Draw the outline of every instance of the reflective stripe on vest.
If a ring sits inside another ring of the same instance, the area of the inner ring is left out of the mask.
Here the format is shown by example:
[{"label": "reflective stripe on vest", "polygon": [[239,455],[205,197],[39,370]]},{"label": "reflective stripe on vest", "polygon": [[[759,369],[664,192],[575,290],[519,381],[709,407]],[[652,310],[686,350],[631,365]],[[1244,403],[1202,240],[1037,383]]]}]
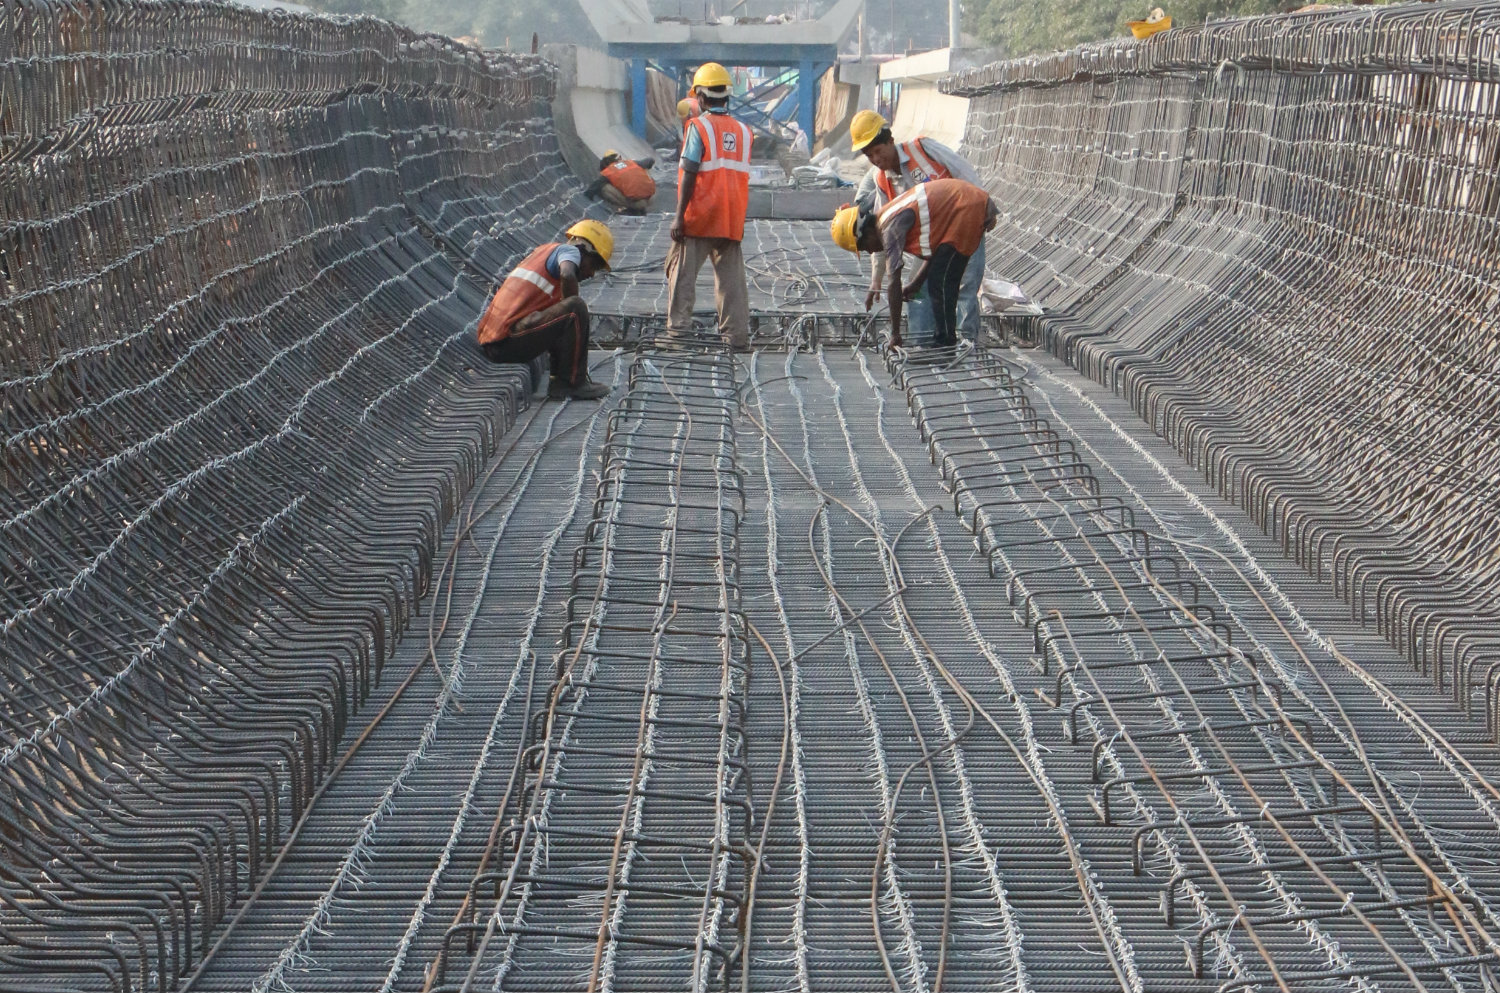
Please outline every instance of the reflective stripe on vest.
[{"label": "reflective stripe on vest", "polygon": [[[743,239],[748,200],[752,136],[748,127],[728,114],[710,113],[689,121],[689,125],[698,129],[704,150],[692,197],[684,211],[684,225],[687,236],[703,238],[721,238],[738,241]],[[679,168],[679,185],[684,181],[685,171]]]},{"label": "reflective stripe on vest", "polygon": [[[907,236],[907,250],[924,258],[930,257],[931,212],[926,184],[918,184],[908,191],[893,199],[881,213],[880,218],[882,227],[899,213],[910,207],[916,209],[916,223]],[[914,235],[917,239],[916,251],[913,251],[911,240]]]},{"label": "reflective stripe on vest", "polygon": [[562,298],[561,280],[553,278],[546,270],[547,260],[560,243],[550,243],[538,247],[523,260],[506,278],[497,290],[479,324],[477,332],[480,345],[507,339],[515,323],[527,316],[559,302]]},{"label": "reflective stripe on vest", "polygon": [[636,162],[625,160],[615,162],[605,168],[600,174],[605,178],[628,199],[635,200],[649,199],[655,194],[656,186],[650,174]]},{"label": "reflective stripe on vest", "polygon": [[[925,177],[918,182],[926,182],[936,179],[952,178],[950,171],[932,159],[926,154],[920,137],[899,146],[900,152],[905,153],[910,172],[920,171]],[[881,169],[876,175],[876,183],[888,200],[894,200],[897,195],[888,173]]]},{"label": "reflective stripe on vest", "polygon": [[945,244],[952,245],[959,253],[968,256],[975,252],[983,238],[989,195],[978,187],[958,179],[940,179],[917,185],[891,202],[880,214],[880,223],[883,229],[901,212],[910,208],[916,212],[916,222],[907,235],[905,251],[929,259],[934,248]]}]

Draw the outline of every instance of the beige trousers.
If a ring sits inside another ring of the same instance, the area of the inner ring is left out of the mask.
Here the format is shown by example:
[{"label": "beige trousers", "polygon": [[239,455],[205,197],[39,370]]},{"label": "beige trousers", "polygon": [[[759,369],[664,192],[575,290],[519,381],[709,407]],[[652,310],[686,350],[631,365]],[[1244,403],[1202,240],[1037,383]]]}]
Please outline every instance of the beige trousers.
[{"label": "beige trousers", "polygon": [[629,209],[646,210],[651,202],[649,198],[636,200],[627,198],[624,193],[612,184],[606,183],[599,191],[601,197],[604,201],[620,210]]},{"label": "beige trousers", "polygon": [[682,242],[673,242],[666,264],[668,287],[668,328],[672,333],[683,334],[690,332],[696,299],[696,279],[705,261],[712,261],[715,277],[715,299],[720,336],[733,346],[746,346],[749,340],[749,319],[748,292],[741,243],[733,240],[686,237]]}]

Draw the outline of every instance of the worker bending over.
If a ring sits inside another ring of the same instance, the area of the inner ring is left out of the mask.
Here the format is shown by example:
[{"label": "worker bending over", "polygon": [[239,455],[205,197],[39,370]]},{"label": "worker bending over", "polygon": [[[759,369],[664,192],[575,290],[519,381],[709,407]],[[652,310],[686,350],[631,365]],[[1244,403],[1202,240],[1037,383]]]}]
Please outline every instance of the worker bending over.
[{"label": "worker bending over", "polygon": [[[895,198],[877,214],[868,208],[847,205],[835,214],[830,231],[835,244],[848,251],[882,252],[886,260],[886,296],[890,315],[893,347],[902,345],[901,320],[904,302],[926,283],[935,330],[933,344],[938,347],[951,347],[957,343],[957,308],[964,274],[986,231],[994,227],[998,209],[988,194],[979,187],[958,179],[940,179],[918,184]],[[903,285],[904,254],[910,254],[924,260],[916,273]],[[871,294],[879,293],[879,283],[872,281]]]},{"label": "worker bending over", "polygon": [[590,314],[579,294],[579,282],[608,267],[613,250],[613,235],[607,226],[595,220],[582,220],[567,229],[567,242],[543,244],[531,252],[502,282],[478,325],[478,341],[487,358],[496,363],[525,363],[544,353],[550,355],[552,368],[548,396],[553,399],[597,400],[609,393],[608,387],[588,381]]},{"label": "worker bending over", "polygon": [[587,196],[601,198],[622,213],[644,215],[656,191],[656,184],[649,171],[656,164],[652,158],[633,160],[626,159],[618,152],[612,149],[605,152],[599,163],[600,175],[585,191]]},{"label": "worker bending over", "polygon": [[[929,137],[919,136],[908,142],[896,143],[886,120],[875,111],[865,110],[856,114],[849,127],[853,151],[863,153],[872,166],[856,190],[855,204],[877,210],[915,185],[937,179],[957,179],[983,187],[975,167],[951,148]],[[982,240],[966,268],[959,303],[959,323],[962,334],[971,340],[978,340],[981,313],[979,295],[986,269],[986,246]],[[877,269],[884,263],[877,257]],[[877,271],[876,282],[882,281]]]},{"label": "worker bending over", "polygon": [[673,242],[667,259],[668,299],[668,329],[675,337],[689,333],[696,299],[696,278],[705,260],[713,262],[719,333],[736,350],[748,350],[749,326],[748,295],[741,244],[744,232],[749,193],[749,167],[752,137],[748,127],[727,113],[731,81],[727,69],[716,63],[705,63],[694,76],[693,91],[705,113],[688,119],[680,160],[678,202],[670,233]]}]

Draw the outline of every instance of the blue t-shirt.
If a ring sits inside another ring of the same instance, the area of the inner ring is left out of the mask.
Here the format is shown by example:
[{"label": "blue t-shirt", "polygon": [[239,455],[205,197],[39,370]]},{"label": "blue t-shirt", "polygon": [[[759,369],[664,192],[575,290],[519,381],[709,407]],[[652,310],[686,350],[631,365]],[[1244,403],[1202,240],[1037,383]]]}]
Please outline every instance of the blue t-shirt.
[{"label": "blue t-shirt", "polygon": [[570,262],[574,265],[575,270],[581,266],[581,253],[579,248],[575,245],[564,243],[553,250],[548,256],[545,267],[549,275],[557,279],[561,278],[560,264],[565,261]]}]

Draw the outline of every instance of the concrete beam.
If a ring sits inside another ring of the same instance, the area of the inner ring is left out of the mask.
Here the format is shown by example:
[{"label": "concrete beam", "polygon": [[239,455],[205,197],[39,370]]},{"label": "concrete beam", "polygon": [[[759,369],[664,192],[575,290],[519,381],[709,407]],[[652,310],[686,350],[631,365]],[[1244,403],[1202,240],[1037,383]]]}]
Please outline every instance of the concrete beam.
[{"label": "concrete beam", "polygon": [[838,50],[832,45],[798,44],[748,44],[703,40],[677,43],[621,41],[607,41],[607,52],[612,57],[628,60],[640,58],[666,65],[695,66],[711,60],[732,66],[763,66],[796,65],[805,59],[817,62],[833,62]]}]

